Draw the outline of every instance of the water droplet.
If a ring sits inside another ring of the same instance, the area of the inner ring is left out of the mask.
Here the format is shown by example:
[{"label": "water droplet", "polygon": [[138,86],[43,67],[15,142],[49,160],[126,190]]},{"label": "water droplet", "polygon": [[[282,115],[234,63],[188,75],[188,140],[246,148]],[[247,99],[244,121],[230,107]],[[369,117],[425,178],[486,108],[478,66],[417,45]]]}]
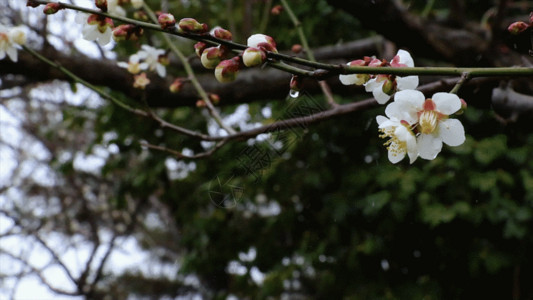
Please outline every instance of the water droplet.
[{"label": "water droplet", "polygon": [[298,98],[300,93],[299,91],[294,90],[290,90],[290,93],[289,94],[291,98]]}]

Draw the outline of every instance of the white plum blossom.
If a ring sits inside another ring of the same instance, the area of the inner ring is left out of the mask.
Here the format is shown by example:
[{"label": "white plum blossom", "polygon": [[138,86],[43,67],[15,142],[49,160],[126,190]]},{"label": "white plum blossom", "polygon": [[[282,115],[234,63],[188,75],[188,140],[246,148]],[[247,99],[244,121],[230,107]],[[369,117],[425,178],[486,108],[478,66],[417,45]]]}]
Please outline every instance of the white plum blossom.
[{"label": "white plum blossom", "polygon": [[[348,74],[346,75],[342,74],[338,76],[340,81],[343,85],[362,85],[366,83],[370,78],[370,74]],[[358,60],[352,61],[347,64],[349,66],[365,66],[367,65],[367,61],[360,59]]]},{"label": "white plum blossom", "polygon": [[113,24],[111,19],[101,17],[97,15],[90,15],[79,13],[76,17],[76,22],[83,25],[82,30],[83,38],[90,41],[97,41],[100,46],[105,46],[111,41]]},{"label": "white plum blossom", "polygon": [[164,63],[163,65],[161,60],[165,53],[165,50],[152,47],[148,45],[141,45],[142,50],[137,53],[138,57],[141,59],[143,59],[147,66],[150,71],[156,71],[160,77],[165,77],[166,73],[166,69]]},{"label": "white plum blossom", "polygon": [[376,119],[379,126],[379,130],[382,134],[379,137],[389,139],[383,144],[387,146],[388,154],[388,158],[392,163],[396,163],[402,160],[407,153],[411,164],[416,160],[418,155],[417,144],[415,135],[411,129],[411,125],[404,120],[400,120],[394,116],[389,116],[389,118],[382,116],[377,116]]},{"label": "white plum blossom", "polygon": [[442,149],[442,143],[452,146],[458,146],[464,143],[465,139],[465,133],[464,128],[460,121],[456,119],[450,119],[448,116],[460,110],[462,105],[459,97],[455,94],[439,92],[433,95],[431,99],[425,99],[425,97],[420,91],[414,90],[405,90],[396,93],[393,102],[386,107],[386,114],[395,116],[398,120],[404,120],[410,124],[416,125],[418,154],[421,158],[431,160],[435,158]]},{"label": "white plum blossom", "polygon": [[149,65],[145,62],[140,63],[140,58],[138,54],[134,54],[129,57],[129,61],[128,63],[124,62],[118,62],[117,64],[119,67],[126,68],[130,74],[137,74],[143,70],[147,70]]},{"label": "white plum blossom", "polygon": [[18,58],[18,54],[17,49],[22,45],[26,44],[26,27],[20,26],[10,28],[0,24],[0,60],[6,57],[6,54],[13,62],[17,62]]},{"label": "white plum blossom", "polygon": [[[367,92],[371,92],[379,104],[385,104],[390,99],[390,95],[396,91],[417,89],[419,82],[419,80],[417,75],[403,77],[390,75],[379,75],[367,81],[365,85],[365,89]],[[392,67],[414,67],[414,62],[409,52],[400,49],[395,57],[391,60],[390,65]]]}]

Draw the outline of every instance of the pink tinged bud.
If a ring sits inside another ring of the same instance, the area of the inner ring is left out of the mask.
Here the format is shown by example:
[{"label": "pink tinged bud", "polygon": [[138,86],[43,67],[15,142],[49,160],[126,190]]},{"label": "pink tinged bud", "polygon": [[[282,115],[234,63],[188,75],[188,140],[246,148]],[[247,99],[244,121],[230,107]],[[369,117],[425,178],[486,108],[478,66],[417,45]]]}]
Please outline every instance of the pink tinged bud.
[{"label": "pink tinged bud", "polygon": [[303,83],[300,77],[296,75],[294,75],[291,77],[290,84],[290,90],[293,91],[300,91],[303,85]]},{"label": "pink tinged bud", "polygon": [[225,29],[221,28],[216,28],[213,33],[212,35],[217,38],[231,41],[232,39],[232,33],[229,31]]},{"label": "pink tinged bud", "polygon": [[294,44],[291,48],[291,51],[296,54],[301,53],[303,49],[302,45],[298,44]]},{"label": "pink tinged bud", "polygon": [[216,67],[220,62],[222,57],[222,51],[217,47],[212,47],[205,49],[202,53],[201,58],[201,62],[204,67],[208,69],[212,69]]},{"label": "pink tinged bud", "polygon": [[368,64],[368,66],[373,67],[382,67],[387,65],[388,64],[385,60],[381,60],[373,58]]},{"label": "pink tinged bud", "polygon": [[204,100],[197,100],[196,105],[198,108],[206,107],[207,106]]},{"label": "pink tinged bud", "polygon": [[108,7],[107,0],[95,0],[95,6],[103,11],[103,12],[107,12]]},{"label": "pink tinged bud", "polygon": [[223,61],[218,64],[215,70],[215,76],[218,81],[222,83],[224,83],[231,82],[235,80],[240,66],[240,58],[238,57],[234,57],[234,58],[226,60]]},{"label": "pink tinged bud", "polygon": [[209,93],[208,96],[209,100],[214,104],[216,105],[220,103],[220,96],[217,94]]},{"label": "pink tinged bud", "polygon": [[138,38],[142,35],[143,31],[143,29],[134,25],[128,24],[124,24],[116,27],[113,31],[113,39],[118,42],[118,41],[129,40],[138,40]]},{"label": "pink tinged bud", "polygon": [[174,27],[176,23],[176,21],[173,15],[168,13],[161,13],[158,18],[158,22],[160,25],[162,29],[166,29]]},{"label": "pink tinged bud", "polygon": [[400,63],[400,56],[398,55],[396,55],[392,60],[390,64],[393,67],[407,67],[407,65],[406,64]]},{"label": "pink tinged bud", "polygon": [[34,8],[40,6],[40,4],[35,2],[36,1],[30,0],[28,0],[26,4],[27,7],[31,7]]},{"label": "pink tinged bud", "polygon": [[178,26],[179,28],[182,32],[199,34],[204,33],[208,31],[208,28],[206,24],[200,23],[196,20],[192,18],[184,18],[179,21]]},{"label": "pink tinged bud", "polygon": [[138,10],[140,11],[135,11],[133,14],[133,18],[138,20],[147,21],[149,20],[149,18],[145,12]]},{"label": "pink tinged bud", "polygon": [[277,5],[273,7],[272,6],[271,13],[272,15],[276,15],[276,16],[280,14],[283,10],[283,6],[281,5]]},{"label": "pink tinged bud", "polygon": [[43,10],[44,14],[50,15],[53,14],[57,13],[59,10],[63,9],[62,5],[58,3],[47,3]]},{"label": "pink tinged bud", "polygon": [[507,30],[512,34],[515,35],[517,35],[521,33],[526,30],[529,26],[529,25],[524,22],[520,21],[519,22],[515,22],[510,25],[509,26]]},{"label": "pink tinged bud", "polygon": [[184,83],[184,80],[181,78],[176,78],[172,84],[171,84],[169,88],[170,92],[174,93],[178,93],[181,89]]},{"label": "pink tinged bud", "polygon": [[395,92],[396,88],[396,81],[393,79],[387,79],[384,83],[382,87],[382,89],[385,94],[391,95]]},{"label": "pink tinged bud", "polygon": [[198,57],[202,57],[201,56],[203,52],[206,48],[207,46],[206,44],[202,42],[199,42],[194,45],[195,52]]},{"label": "pink tinged bud", "polygon": [[143,73],[134,76],[134,82],[133,86],[134,88],[143,89],[150,83],[150,80],[146,77],[146,73],[143,72]]},{"label": "pink tinged bud", "polygon": [[255,34],[251,36],[250,36],[247,41],[247,45],[248,47],[252,47],[259,48],[265,51],[268,51],[277,53],[276,44],[273,38],[269,36],[262,34]]},{"label": "pink tinged bud", "polygon": [[242,57],[244,65],[248,67],[252,67],[260,65],[264,63],[267,57],[265,52],[257,48],[249,47],[243,52]]},{"label": "pink tinged bud", "polygon": [[349,66],[355,66],[353,67],[362,66],[366,66],[367,64],[368,63],[364,60],[358,59],[359,60],[355,60],[348,63]]}]

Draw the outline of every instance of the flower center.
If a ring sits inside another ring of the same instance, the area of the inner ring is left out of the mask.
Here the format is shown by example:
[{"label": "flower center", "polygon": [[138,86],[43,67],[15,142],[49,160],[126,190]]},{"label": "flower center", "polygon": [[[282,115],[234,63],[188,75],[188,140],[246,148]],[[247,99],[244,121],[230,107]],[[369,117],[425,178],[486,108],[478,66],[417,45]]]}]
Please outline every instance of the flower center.
[{"label": "flower center", "polygon": [[379,131],[383,133],[378,137],[383,138],[390,138],[384,144],[389,152],[394,156],[397,156],[398,154],[405,153],[407,150],[407,146],[406,141],[403,141],[398,138],[395,134],[396,127],[390,127],[386,128],[379,129]]},{"label": "flower center", "polygon": [[438,122],[438,114],[437,112],[433,110],[428,110],[430,111],[424,111],[420,114],[419,119],[420,132],[424,134],[430,134],[434,132],[437,126]]}]

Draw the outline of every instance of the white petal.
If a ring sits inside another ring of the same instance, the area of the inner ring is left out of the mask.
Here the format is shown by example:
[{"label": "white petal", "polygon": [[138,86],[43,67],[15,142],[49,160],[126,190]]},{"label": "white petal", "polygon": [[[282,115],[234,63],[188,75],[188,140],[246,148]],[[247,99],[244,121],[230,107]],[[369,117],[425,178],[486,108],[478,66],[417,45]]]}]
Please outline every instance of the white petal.
[{"label": "white petal", "polygon": [[98,42],[100,46],[104,46],[108,44],[111,40],[112,32],[110,28],[108,26],[105,32],[100,34],[98,38]]},{"label": "white petal", "polygon": [[147,70],[149,67],[149,65],[148,64],[143,62],[144,63],[139,64],[139,69],[143,70]]},{"label": "white petal", "polygon": [[365,85],[365,89],[367,92],[371,92],[375,89],[382,86],[383,85],[383,81],[379,82],[374,78],[367,81],[367,83]]},{"label": "white petal", "polygon": [[159,64],[156,65],[156,70],[159,76],[163,78],[164,76],[165,78],[166,73],[166,69],[163,65]]},{"label": "white petal", "polygon": [[462,124],[459,120],[455,119],[449,119],[439,122],[439,134],[441,137],[443,142],[450,146],[458,146],[464,143],[465,139],[465,133],[464,128]]},{"label": "white petal", "polygon": [[4,50],[0,49],[0,60],[4,59],[6,55],[6,52]]},{"label": "white petal", "polygon": [[339,79],[343,85],[351,85],[356,84],[357,80],[357,75],[355,74],[350,74],[348,75],[339,75]]},{"label": "white petal", "polygon": [[433,95],[432,99],[436,105],[436,109],[440,112],[444,114],[449,115],[454,113],[458,111],[461,107],[461,102],[458,96],[455,94],[440,92]]},{"label": "white petal", "polygon": [[402,160],[405,156],[405,152],[399,153],[394,153],[390,151],[388,153],[388,158],[390,162],[394,164],[397,163]]},{"label": "white petal", "polygon": [[377,117],[376,115],[376,120],[378,124],[378,126],[379,124],[381,129],[381,124],[383,124],[388,121],[389,121],[389,119],[383,116],[379,115]]},{"label": "white petal", "polygon": [[79,24],[85,24],[87,23],[88,15],[84,13],[78,13],[75,18],[75,22]]},{"label": "white petal", "polygon": [[17,62],[18,58],[18,56],[17,49],[13,47],[8,47],[6,52],[9,57],[13,62]]},{"label": "white petal", "polygon": [[416,90],[403,90],[396,93],[394,98],[395,102],[398,102],[403,104],[407,104],[414,107],[419,108],[420,110],[424,107],[423,106],[425,100],[425,96],[420,91]]},{"label": "white petal", "polygon": [[390,99],[390,95],[384,93],[381,87],[377,88],[372,91],[374,97],[379,104],[384,104]]},{"label": "white petal", "polygon": [[397,53],[398,56],[400,57],[399,62],[406,65],[408,67],[414,67],[414,62],[409,52],[400,49]]},{"label": "white petal", "polygon": [[91,26],[89,27],[84,27],[82,31],[83,33],[83,38],[90,41],[93,41],[97,39],[99,35],[99,32],[95,27]]},{"label": "white petal", "polygon": [[440,152],[442,148],[442,140],[437,136],[430,134],[420,134],[417,139],[418,152],[421,158],[429,160],[433,160]]},{"label": "white petal", "polygon": [[397,77],[396,79],[397,85],[397,89],[398,91],[407,90],[413,90],[417,88],[419,83],[419,79],[418,76],[414,75],[415,76]]},{"label": "white petal", "polygon": [[128,68],[129,66],[129,64],[125,62],[117,62],[117,65],[122,68]]}]

